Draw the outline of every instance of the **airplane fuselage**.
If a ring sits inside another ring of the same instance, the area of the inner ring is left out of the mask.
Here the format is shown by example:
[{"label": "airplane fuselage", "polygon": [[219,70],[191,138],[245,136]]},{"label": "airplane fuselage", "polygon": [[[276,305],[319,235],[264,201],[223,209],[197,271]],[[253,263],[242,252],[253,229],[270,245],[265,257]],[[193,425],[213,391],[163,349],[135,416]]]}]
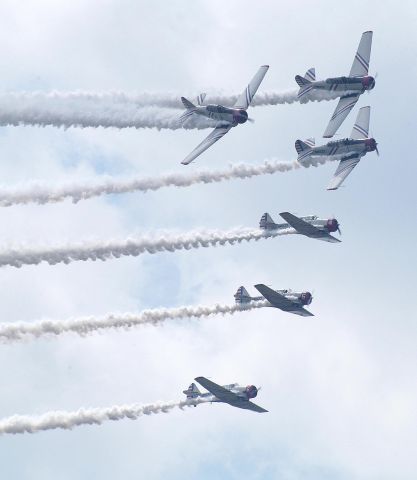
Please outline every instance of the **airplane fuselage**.
[{"label": "airplane fuselage", "polygon": [[358,140],[348,138],[344,139],[331,141],[324,145],[316,146],[312,147],[309,156],[312,157],[332,157],[336,159],[346,158],[351,156],[354,157],[362,157],[367,153],[376,150],[376,141],[372,138]]},{"label": "airplane fuselage", "polygon": [[[304,216],[298,217],[302,220],[327,233],[332,233],[337,231],[339,227],[338,221],[334,218],[326,219],[321,219],[314,215],[310,215],[308,216]],[[261,220],[260,224],[260,228],[267,230],[285,230],[293,228],[292,226],[287,223],[281,223],[277,224],[273,222],[269,222],[265,221],[265,214]]]},{"label": "airplane fuselage", "polygon": [[195,113],[220,122],[224,122],[226,124],[231,124],[234,126],[245,123],[248,119],[248,115],[245,109],[237,109],[223,106],[219,105],[207,105],[205,106],[201,106],[195,107],[194,113]]},{"label": "airplane fuselage", "polygon": [[[312,296],[310,292],[295,292],[289,289],[284,289],[280,290],[274,290],[278,293],[282,295],[295,304],[301,306],[309,305],[312,301]],[[253,297],[249,296],[243,296],[236,294],[235,296],[235,300],[237,304],[245,305],[253,302],[257,302],[265,300],[264,296]],[[274,307],[274,304],[270,303],[268,306]]]},{"label": "airplane fuselage", "polygon": [[343,76],[339,77],[329,78],[325,80],[314,81],[309,84],[313,89],[328,91],[333,92],[350,92],[353,94],[362,93],[368,90],[372,90],[375,86],[375,81],[374,77],[370,76],[360,77],[349,77]]},{"label": "airplane fuselage", "polygon": [[[258,388],[254,385],[242,386],[236,383],[232,384],[222,386],[226,389],[237,395],[241,399],[246,401],[256,397],[258,392]],[[197,398],[201,401],[208,402],[224,402],[216,397],[216,396],[209,392],[204,393],[198,392],[193,395],[193,398],[190,398],[190,403]]]}]

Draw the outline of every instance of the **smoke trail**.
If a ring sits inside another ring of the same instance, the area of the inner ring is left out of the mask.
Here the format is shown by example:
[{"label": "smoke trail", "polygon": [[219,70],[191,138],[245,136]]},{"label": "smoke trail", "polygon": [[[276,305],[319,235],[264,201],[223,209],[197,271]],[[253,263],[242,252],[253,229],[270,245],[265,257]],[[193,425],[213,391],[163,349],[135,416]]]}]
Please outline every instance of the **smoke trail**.
[{"label": "smoke trail", "polygon": [[116,179],[109,177],[102,180],[64,185],[60,187],[54,187],[43,184],[29,184],[25,186],[10,188],[0,188],[0,206],[8,206],[32,203],[42,204],[59,202],[69,198],[75,203],[79,201],[106,194],[117,194],[137,191],[144,192],[157,190],[164,187],[186,187],[201,183],[206,184],[235,179],[245,179],[261,175],[290,171],[301,166],[296,162],[283,162],[276,160],[267,160],[262,164],[257,166],[248,164],[231,165],[227,170],[206,170],[189,173],[171,173],[157,176],[127,179]]},{"label": "smoke trail", "polygon": [[59,101],[59,99],[42,96],[20,96],[11,94],[7,95],[3,94],[0,98],[0,126],[10,126],[29,125],[62,127],[66,128],[73,127],[88,127],[143,128],[169,129],[174,130],[183,128],[190,129],[197,129],[212,128],[216,126],[217,122],[201,116],[193,116],[182,124],[178,121],[182,111],[153,106],[139,107],[132,103],[93,102],[89,101],[79,102]]},{"label": "smoke trail", "polygon": [[124,240],[102,242],[88,242],[58,246],[21,247],[8,249],[0,249],[0,266],[11,266],[19,268],[23,265],[37,265],[42,262],[46,262],[51,265],[62,263],[68,264],[74,261],[100,260],[104,261],[123,256],[138,256],[145,252],[152,254],[160,252],[173,252],[177,250],[189,250],[203,247],[232,245],[246,241],[265,239],[277,236],[295,233],[294,229],[290,228],[277,231],[268,231],[248,229],[236,229],[228,231],[196,231],[180,235],[162,235],[158,237],[129,237]]},{"label": "smoke trail", "polygon": [[[213,128],[217,125],[215,121],[199,116],[192,116],[183,124],[179,123],[180,110],[174,112],[171,108],[184,110],[179,95],[144,94],[132,95],[121,93],[105,93],[101,94],[87,93],[54,93],[8,93],[0,95],[0,126],[8,126],[29,125],[63,127],[79,127],[150,128],[175,130],[180,128],[193,129]],[[286,92],[288,93],[266,92],[255,95],[253,106],[273,105],[298,102],[297,91]],[[316,101],[330,100],[339,97],[342,93],[314,91],[302,98],[301,103]],[[207,102],[228,105],[234,105],[238,95],[214,95],[207,98]]]},{"label": "smoke trail", "polygon": [[[131,105],[135,107],[158,107],[180,109],[185,109],[180,99],[185,93],[128,93],[119,91],[101,92],[85,92],[81,91],[67,92],[52,91],[48,93],[42,92],[13,92],[0,94],[0,105],[10,109],[16,106],[24,111],[29,108],[39,109],[43,108],[51,110],[64,111],[74,107],[78,109],[98,107],[111,107],[117,105]],[[284,91],[268,91],[258,92],[252,101],[251,106],[261,106],[285,104],[291,104],[299,101],[298,96],[298,89]],[[330,92],[315,90],[301,98],[301,103],[319,101],[329,101],[351,92]],[[205,104],[220,104],[231,107],[236,101],[239,95],[233,94],[212,93],[206,95]],[[198,95],[192,93],[184,95],[192,100]]]},{"label": "smoke trail", "polygon": [[271,305],[266,301],[260,301],[245,305],[223,305],[217,304],[210,306],[185,306],[168,309],[164,308],[145,310],[139,313],[111,314],[100,317],[84,317],[65,320],[43,320],[35,322],[22,322],[10,324],[0,324],[0,340],[7,342],[25,341],[30,336],[35,338],[56,336],[71,332],[83,336],[93,332],[108,329],[128,329],[136,326],[147,325],[156,325],[170,319],[197,318],[207,317],[218,314],[224,315],[257,309]]},{"label": "smoke trail", "polygon": [[0,434],[14,434],[33,433],[50,430],[59,429],[70,430],[76,427],[84,425],[100,425],[106,421],[117,421],[126,419],[135,420],[141,416],[162,413],[167,413],[176,408],[182,409],[187,406],[203,403],[200,399],[194,399],[192,404],[186,400],[178,402],[170,402],[164,403],[160,402],[146,405],[135,404],[127,405],[118,405],[110,407],[94,408],[81,408],[75,412],[61,411],[52,411],[39,416],[14,415],[10,417],[0,420]]}]

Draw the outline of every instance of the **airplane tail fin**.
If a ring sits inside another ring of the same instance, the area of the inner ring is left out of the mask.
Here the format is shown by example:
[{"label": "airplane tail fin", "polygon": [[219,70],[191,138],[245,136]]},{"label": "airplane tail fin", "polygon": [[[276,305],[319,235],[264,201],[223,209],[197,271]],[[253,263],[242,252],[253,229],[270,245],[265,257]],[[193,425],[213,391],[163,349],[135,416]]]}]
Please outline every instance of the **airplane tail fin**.
[{"label": "airplane tail fin", "polygon": [[240,286],[234,296],[236,304],[240,305],[250,303],[252,299],[247,291],[244,286]]},{"label": "airplane tail fin", "polygon": [[188,389],[183,391],[183,392],[187,397],[187,399],[194,399],[200,396],[201,393],[195,383],[192,383],[188,388]]},{"label": "airplane tail fin", "polygon": [[295,79],[297,83],[300,87],[298,94],[298,98],[300,99],[314,88],[314,85],[311,83],[315,81],[315,69],[314,67],[309,69],[306,73],[304,77],[297,75]]},{"label": "airplane tail fin", "polygon": [[[196,103],[200,106],[201,106],[205,103],[204,102],[206,95],[206,93],[202,93],[198,95],[196,99]],[[183,102],[184,104],[184,101]]]},{"label": "airplane tail fin", "polygon": [[[194,113],[197,109],[195,105],[190,101],[184,97],[181,97],[181,101],[186,109],[186,111],[180,116],[179,121],[182,126]],[[200,94],[197,98],[197,102],[199,103],[202,96],[202,101],[204,100],[205,94]]]},{"label": "airplane tail fin", "polygon": [[309,81],[312,82],[316,81],[316,77],[315,68],[313,67],[308,70],[307,71],[304,76],[304,79]]},{"label": "airplane tail fin", "polygon": [[268,229],[272,229],[276,228],[276,225],[269,213],[264,213],[261,218],[260,220],[259,227],[266,230]]},{"label": "airplane tail fin", "polygon": [[297,160],[302,163],[304,161],[310,156],[312,152],[312,148],[315,144],[315,140],[312,138],[304,141],[300,140],[296,140],[295,145],[296,150],[298,154],[298,156]]}]

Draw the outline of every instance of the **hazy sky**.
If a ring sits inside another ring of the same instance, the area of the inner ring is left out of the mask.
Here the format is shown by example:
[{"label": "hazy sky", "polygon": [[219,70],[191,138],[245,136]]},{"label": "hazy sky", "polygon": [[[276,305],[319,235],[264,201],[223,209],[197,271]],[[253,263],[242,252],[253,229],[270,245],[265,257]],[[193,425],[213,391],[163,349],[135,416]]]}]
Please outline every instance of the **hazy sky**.
[{"label": "hazy sky", "polygon": [[[379,72],[373,92],[363,95],[338,132],[349,136],[359,106],[371,105],[371,131],[378,142],[381,157],[369,153],[337,192],[324,189],[337,165],[333,164],[248,180],[94,199],[77,204],[0,208],[1,245],[52,243],[90,239],[123,238],[132,233],[210,228],[256,227],[265,210],[277,220],[279,211],[337,217],[343,230],[342,244],[336,245],[294,236],[235,246],[63,265],[0,269],[2,323],[141,310],[161,306],[231,303],[238,285],[245,285],[252,294],[254,283],[267,283],[277,288],[314,289],[313,318],[301,318],[270,309],[224,317],[168,322],[163,326],[95,334],[82,339],[74,335],[1,347],[0,417],[119,404],[177,400],[195,376],[205,375],[220,383],[236,382],[263,386],[255,402],[270,410],[263,416],[221,405],[210,405],[148,417],[62,431],[0,437],[0,458],[4,478],[39,480],[171,478],[292,479],[413,479],[417,468],[416,316],[414,310],[416,279],[417,208],[415,182],[417,171],[414,153],[417,57],[417,6],[414,1],[320,2],[175,1],[89,0],[3,2],[0,6],[0,78],[3,91],[102,91],[198,93],[202,91],[240,92],[261,64],[271,65],[260,90],[295,90],[294,76],[315,65],[317,78],[348,74],[362,31],[374,30],[370,73]],[[235,162],[258,164],[267,158],[295,160],[294,140],[322,135],[336,101],[252,108],[250,114],[257,122],[236,128],[188,168],[179,163],[207,133],[203,131],[178,131],[13,127],[0,129],[0,180],[5,187],[35,179],[56,183],[97,178],[101,174],[132,175],[222,167]]]}]

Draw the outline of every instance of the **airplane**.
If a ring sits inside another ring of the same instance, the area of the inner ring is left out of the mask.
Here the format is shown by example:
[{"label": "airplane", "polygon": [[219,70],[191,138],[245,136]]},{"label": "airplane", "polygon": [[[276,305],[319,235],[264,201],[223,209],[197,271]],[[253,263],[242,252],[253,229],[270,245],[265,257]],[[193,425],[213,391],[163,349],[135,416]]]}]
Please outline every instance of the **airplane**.
[{"label": "airplane", "polygon": [[348,138],[334,141],[331,141],[324,145],[316,146],[314,139],[309,139],[304,141],[298,140],[294,143],[298,154],[298,162],[302,164],[312,158],[329,158],[340,161],[335,174],[326,190],[336,190],[343,182],[353,169],[359,162],[363,156],[370,152],[375,151],[379,157],[376,139],[368,137],[370,114],[370,106],[360,108],[349,139]]},{"label": "airplane", "polygon": [[199,403],[210,402],[219,402],[226,403],[234,407],[250,410],[260,413],[269,412],[249,400],[256,397],[260,389],[253,385],[246,386],[246,387],[238,385],[237,383],[221,386],[211,381],[204,377],[196,377],[195,380],[206,389],[209,391],[202,394],[194,382],[187,388],[189,389],[183,391],[191,405],[197,406],[194,400],[199,399]]},{"label": "airplane", "polygon": [[327,78],[326,80],[316,81],[315,69],[311,68],[307,71],[304,77],[298,75],[294,78],[300,87],[298,94],[299,99],[311,92],[315,90],[334,92],[341,92],[342,95],[325,131],[323,137],[329,138],[334,135],[356,103],[363,92],[372,90],[375,86],[375,78],[368,75],[373,32],[369,31],[363,33],[348,77]]},{"label": "airplane", "polygon": [[254,287],[260,292],[262,296],[256,297],[251,297],[248,292],[243,286],[239,287],[235,295],[234,296],[236,304],[244,306],[254,302],[258,302],[266,299],[269,303],[268,307],[272,307],[280,309],[284,311],[302,316],[315,316],[303,307],[306,305],[310,305],[313,298],[311,293],[307,291],[299,293],[293,291],[289,289],[279,290],[274,290],[263,284],[258,284]]},{"label": "airplane", "polygon": [[281,212],[279,215],[288,223],[276,224],[268,213],[264,213],[261,218],[259,226],[264,230],[284,230],[292,227],[296,232],[307,237],[334,243],[338,243],[342,241],[329,234],[337,231],[341,234],[339,222],[334,218],[326,219],[320,219],[315,215],[298,217],[288,212]]},{"label": "airplane", "polygon": [[182,96],[181,98],[182,102],[186,109],[180,118],[180,122],[183,123],[192,116],[196,115],[200,115],[217,121],[217,124],[213,131],[180,163],[187,165],[197,158],[201,154],[226,134],[232,128],[249,120],[247,110],[251,103],[269,67],[268,64],[260,67],[258,71],[232,107],[228,107],[220,105],[206,105],[200,104],[196,105]]}]

